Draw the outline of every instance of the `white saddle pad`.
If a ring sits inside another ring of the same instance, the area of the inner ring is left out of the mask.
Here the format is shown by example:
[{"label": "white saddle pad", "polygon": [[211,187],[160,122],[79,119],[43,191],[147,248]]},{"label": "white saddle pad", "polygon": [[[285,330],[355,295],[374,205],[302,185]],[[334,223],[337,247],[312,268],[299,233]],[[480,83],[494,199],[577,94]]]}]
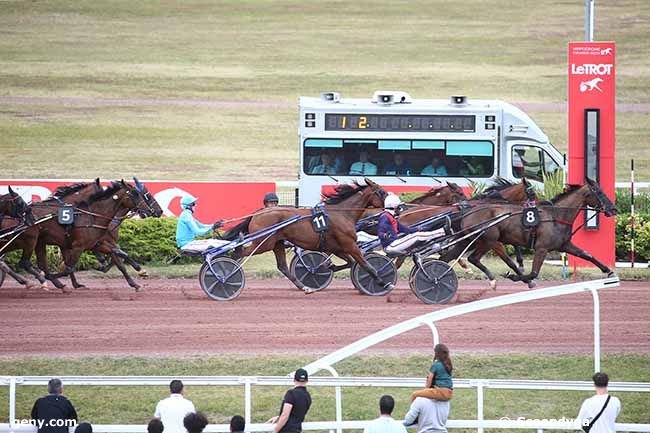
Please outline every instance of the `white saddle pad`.
[{"label": "white saddle pad", "polygon": [[198,254],[203,252],[210,248],[216,247],[220,247],[231,242],[231,241],[216,239],[201,239],[199,240],[194,240],[189,243],[182,248],[181,247],[181,251],[186,253],[193,254]]},{"label": "white saddle pad", "polygon": [[371,235],[365,232],[361,231],[356,233],[357,235],[357,242],[364,242],[362,243],[373,241],[379,238],[378,237],[378,236]]}]

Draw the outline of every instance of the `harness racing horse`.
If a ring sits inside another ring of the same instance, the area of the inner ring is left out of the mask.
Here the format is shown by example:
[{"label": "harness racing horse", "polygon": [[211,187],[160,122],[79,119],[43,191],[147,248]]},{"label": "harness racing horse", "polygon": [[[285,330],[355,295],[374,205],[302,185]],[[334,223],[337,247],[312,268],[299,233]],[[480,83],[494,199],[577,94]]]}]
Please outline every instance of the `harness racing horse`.
[{"label": "harness racing horse", "polygon": [[[367,207],[382,207],[386,193],[380,186],[365,178],[366,185],[338,185],[334,193],[326,195],[322,209],[329,219],[328,229],[322,236],[314,230],[311,219],[312,209],[302,209],[278,207],[267,208],[257,212],[224,235],[224,239],[231,240],[241,233],[253,233],[297,216],[307,217],[272,233],[266,238],[254,241],[239,253],[239,257],[254,255],[273,250],[276,260],[278,270],[300,289],[304,289],[304,285],[292,275],[287,266],[284,239],[303,249],[333,254],[345,260],[348,265],[342,265],[339,269],[346,268],[354,260],[364,269],[382,286],[388,285],[367,262],[358,247],[355,224]],[[331,265],[333,270],[338,270],[336,266]]]},{"label": "harness racing horse", "polygon": [[[529,230],[523,226],[522,217],[525,207],[521,205],[506,203],[496,203],[474,209],[463,216],[461,226],[466,227],[500,216],[505,213],[512,213],[512,216],[496,226],[489,229],[477,242],[468,260],[480,269],[490,278],[494,278],[491,272],[480,261],[484,254],[499,243],[526,247],[534,240],[533,248],[535,253],[531,273],[527,275],[506,275],[512,280],[528,283],[537,277],[547,253],[551,251],[565,252],[593,263],[604,273],[611,275],[612,271],[590,254],[571,243],[571,238],[574,233],[573,226],[576,217],[588,206],[610,217],[616,215],[617,209],[594,180],[587,179],[584,186],[569,186],[566,191],[547,202],[541,203],[538,208],[540,221],[536,228]],[[442,260],[453,258],[464,245],[460,245],[444,253]]]},{"label": "harness racing horse", "polygon": [[34,220],[31,210],[19,194],[18,194],[9,186],[7,195],[0,195],[0,286],[3,285],[5,273],[9,275],[13,278],[20,284],[30,288],[34,285],[25,279],[2,260],[4,253],[9,250],[9,243],[23,229],[33,226]]},{"label": "harness racing horse", "polygon": [[[53,220],[47,221],[39,225],[39,234],[35,247],[39,267],[46,273],[46,278],[52,281],[58,288],[65,288],[57,279],[68,274],[76,288],[80,286],[74,276],[74,268],[82,252],[86,250],[94,250],[105,235],[111,221],[118,215],[126,215],[130,211],[136,210],[147,216],[153,215],[151,204],[146,202],[141,191],[123,181],[113,183],[108,189],[93,193],[86,202],[78,203],[74,211],[75,217],[74,222],[66,227]],[[61,250],[64,259],[65,267],[63,272],[54,275],[49,273],[46,252],[46,245],[57,245]],[[49,200],[32,205],[35,215],[46,215],[56,211],[61,205],[56,201]]]}]

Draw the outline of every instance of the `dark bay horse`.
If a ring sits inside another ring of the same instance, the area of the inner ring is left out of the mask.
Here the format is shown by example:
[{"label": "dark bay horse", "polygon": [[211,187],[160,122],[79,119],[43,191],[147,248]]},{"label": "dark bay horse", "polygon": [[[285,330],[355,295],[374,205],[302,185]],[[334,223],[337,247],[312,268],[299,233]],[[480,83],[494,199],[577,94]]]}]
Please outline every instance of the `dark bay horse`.
[{"label": "dark bay horse", "polygon": [[[527,275],[507,275],[510,279],[527,283],[535,279],[538,275],[547,253],[551,251],[565,252],[593,263],[604,273],[612,274],[611,270],[587,252],[572,244],[573,224],[577,216],[588,206],[603,213],[608,217],[616,215],[617,211],[615,206],[594,181],[588,179],[583,186],[571,186],[563,193],[558,195],[550,201],[539,204],[540,223],[536,229],[528,230],[523,227],[521,216],[524,209],[523,205],[507,203],[496,203],[474,209],[463,216],[461,224],[466,227],[489,220],[506,213],[512,213],[512,217],[486,231],[484,235],[477,241],[469,257],[469,261],[483,271],[490,278],[494,278],[493,273],[479,261],[487,251],[494,249],[495,245],[504,243],[524,247],[528,246],[534,233],[535,239],[534,249],[535,253],[531,273]],[[443,253],[443,260],[453,258],[463,247],[463,243]]]},{"label": "dark bay horse", "polygon": [[[19,194],[17,194],[9,185],[8,190],[8,194],[0,195],[0,270],[14,278],[18,283],[30,288],[35,286],[25,279],[2,260],[5,252],[9,251],[9,243],[13,243],[14,238],[16,238],[20,230],[27,229],[33,226],[34,220],[31,210]],[[3,281],[0,279],[0,287]]]},{"label": "dark bay horse", "polygon": [[[305,286],[293,276],[287,267],[284,239],[303,249],[333,254],[345,260],[348,264],[355,261],[374,277],[382,286],[386,285],[375,271],[367,262],[358,247],[355,224],[367,207],[382,207],[386,193],[378,184],[366,179],[366,185],[340,185],[335,188],[335,192],[325,196],[323,208],[329,219],[329,227],[322,238],[313,228],[310,218],[300,220],[277,231],[267,238],[254,241],[239,254],[244,257],[252,253],[257,255],[273,249],[278,269],[301,290]],[[262,209],[225,234],[224,239],[233,239],[241,233],[253,233],[296,216],[310,217],[311,209],[302,209],[278,207]]]}]

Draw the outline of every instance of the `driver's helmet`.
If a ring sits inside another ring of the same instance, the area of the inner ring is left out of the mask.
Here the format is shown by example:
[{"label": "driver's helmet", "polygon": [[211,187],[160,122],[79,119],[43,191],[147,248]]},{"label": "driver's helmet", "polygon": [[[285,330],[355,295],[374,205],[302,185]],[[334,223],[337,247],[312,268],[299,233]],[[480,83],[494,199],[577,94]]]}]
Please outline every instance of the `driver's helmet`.
[{"label": "driver's helmet", "polygon": [[198,199],[190,195],[185,195],[181,200],[181,207],[184,209],[189,209],[195,205]]},{"label": "driver's helmet", "polygon": [[395,210],[402,202],[400,198],[396,195],[392,193],[389,193],[386,197],[384,201],[384,208],[387,209]]},{"label": "driver's helmet", "polygon": [[279,201],[279,199],[277,195],[273,192],[270,192],[266,193],[263,199],[263,203],[266,205],[269,202],[274,202],[278,203]]}]

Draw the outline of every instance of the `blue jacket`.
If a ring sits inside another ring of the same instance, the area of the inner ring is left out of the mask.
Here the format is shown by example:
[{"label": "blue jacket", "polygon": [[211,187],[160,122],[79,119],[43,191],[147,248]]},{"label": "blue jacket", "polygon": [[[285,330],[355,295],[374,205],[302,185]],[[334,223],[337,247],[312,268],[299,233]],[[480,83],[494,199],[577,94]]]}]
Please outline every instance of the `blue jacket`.
[{"label": "blue jacket", "polygon": [[383,248],[389,245],[402,234],[408,234],[413,233],[417,230],[412,229],[396,220],[397,230],[396,230],[391,221],[394,217],[388,212],[384,212],[379,217],[377,228],[378,235]]},{"label": "blue jacket", "polygon": [[190,210],[184,209],[180,215],[177,223],[176,236],[176,242],[178,247],[181,248],[193,240],[196,236],[200,236],[206,234],[212,229],[212,225],[203,224],[196,220]]}]

